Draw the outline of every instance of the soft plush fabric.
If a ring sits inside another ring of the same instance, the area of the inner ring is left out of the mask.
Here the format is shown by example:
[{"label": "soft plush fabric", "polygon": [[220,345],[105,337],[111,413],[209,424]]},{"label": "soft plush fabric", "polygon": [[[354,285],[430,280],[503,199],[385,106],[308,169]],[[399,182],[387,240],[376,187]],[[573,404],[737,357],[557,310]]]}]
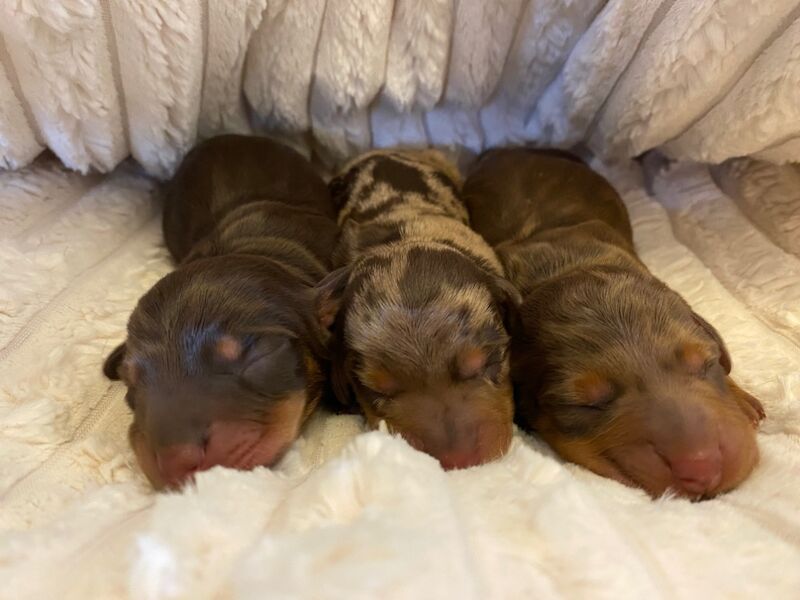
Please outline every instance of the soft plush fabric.
[{"label": "soft plush fabric", "polygon": [[124,337],[125,322],[138,297],[171,267],[161,241],[159,212],[151,181],[126,164],[107,177],[74,174],[44,157],[29,168],[0,175],[0,483],[0,598],[187,598],[462,598],[795,598],[800,588],[800,290],[800,254],[795,242],[800,221],[796,168],[739,160],[714,169],[689,164],[641,175],[636,164],[611,169],[595,163],[620,189],[633,217],[637,246],[648,265],[720,329],[733,354],[735,378],[763,400],[768,416],[758,437],[763,459],[751,478],[733,493],[700,504],[672,498],[656,500],[556,459],[541,442],[518,432],[506,458],[466,471],[444,472],[435,461],[384,432],[365,433],[359,417],[318,415],[278,467],[242,473],[219,468],[199,475],[196,486],[174,494],[151,493],[125,440],[130,414],[123,400],[124,386],[104,380],[100,368],[104,356]]},{"label": "soft plush fabric", "polygon": [[108,171],[130,154],[155,176],[167,177],[194,141],[222,131],[263,131],[281,135],[331,165],[372,146],[438,144],[477,152],[489,145],[524,142],[569,147],[582,141],[606,159],[633,156],[661,145],[671,157],[717,163],[736,156],[755,154],[776,164],[800,160],[800,0],[218,0],[8,0],[0,6],[0,167],[20,168],[48,146],[70,169]]},{"label": "soft plush fabric", "polygon": [[[800,0],[8,0],[0,3],[0,169],[0,197],[0,599],[407,598],[797,598],[800,584],[800,169],[783,163],[800,160]],[[600,158],[595,164],[622,192],[634,222],[637,247],[648,265],[720,329],[733,355],[735,379],[763,401],[768,416],[760,428],[761,465],[739,489],[708,502],[656,499],[558,460],[541,442],[518,431],[507,457],[466,471],[444,472],[434,460],[384,432],[366,432],[359,417],[318,414],[277,468],[240,472],[216,468],[181,493],[153,494],[137,467],[125,435],[130,420],[122,385],[104,380],[100,368],[106,354],[123,339],[126,321],[139,296],[171,268],[161,237],[154,178],[167,178],[195,141],[224,131],[273,133],[330,166],[368,147],[433,144],[456,149],[460,157],[503,143],[588,147]],[[641,168],[625,159],[655,147],[684,163],[668,165],[650,153]]]}]

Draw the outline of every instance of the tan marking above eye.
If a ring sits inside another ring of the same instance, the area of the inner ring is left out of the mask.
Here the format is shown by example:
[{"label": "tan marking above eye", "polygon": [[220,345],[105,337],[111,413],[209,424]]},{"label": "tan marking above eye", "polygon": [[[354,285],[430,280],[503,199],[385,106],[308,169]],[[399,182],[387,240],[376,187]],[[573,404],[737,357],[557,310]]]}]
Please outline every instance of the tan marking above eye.
[{"label": "tan marking above eye", "polygon": [[680,346],[676,352],[678,360],[692,373],[701,373],[706,365],[707,357],[703,347],[699,344],[693,343],[685,343]]},{"label": "tan marking above eye", "polygon": [[383,367],[368,367],[362,375],[362,380],[367,387],[383,395],[391,395],[397,392],[399,388],[399,383],[396,378]]},{"label": "tan marking above eye", "polygon": [[462,350],[457,356],[456,360],[458,372],[461,377],[465,379],[469,379],[476,376],[483,371],[486,365],[488,357],[486,351],[478,347],[472,346]]},{"label": "tan marking above eye", "polygon": [[587,404],[593,405],[597,405],[605,403],[611,400],[616,392],[613,383],[607,378],[597,373],[589,372],[578,378],[575,382],[575,389],[581,400]]},{"label": "tan marking above eye", "polygon": [[218,357],[224,360],[231,362],[237,360],[241,355],[243,349],[241,343],[233,337],[229,335],[222,335],[217,341],[215,345],[215,351]]}]

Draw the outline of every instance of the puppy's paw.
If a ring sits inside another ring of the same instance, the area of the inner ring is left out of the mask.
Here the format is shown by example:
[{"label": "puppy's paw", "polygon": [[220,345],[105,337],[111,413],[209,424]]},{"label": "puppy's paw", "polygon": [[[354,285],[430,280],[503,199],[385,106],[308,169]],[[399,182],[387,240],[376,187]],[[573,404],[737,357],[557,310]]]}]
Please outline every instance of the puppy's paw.
[{"label": "puppy's paw", "polygon": [[736,386],[734,389],[734,396],[738,405],[751,422],[753,426],[757,428],[760,421],[767,417],[762,404],[758,399]]}]

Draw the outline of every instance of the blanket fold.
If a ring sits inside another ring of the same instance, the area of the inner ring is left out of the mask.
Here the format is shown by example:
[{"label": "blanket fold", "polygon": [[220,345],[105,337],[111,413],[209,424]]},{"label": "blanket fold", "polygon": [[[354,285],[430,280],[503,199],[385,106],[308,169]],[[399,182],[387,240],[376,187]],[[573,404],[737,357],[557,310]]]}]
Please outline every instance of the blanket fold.
[{"label": "blanket fold", "polygon": [[153,175],[166,178],[194,141],[225,131],[258,131],[281,137],[332,165],[372,146],[433,144],[476,152],[495,145],[523,143],[567,148],[583,143],[605,159],[622,159],[661,146],[670,157],[718,163],[743,154],[778,163],[800,161],[800,49],[800,0],[499,0],[487,3],[470,0],[232,0],[228,2],[145,0],[32,0],[3,4],[0,33],[0,165],[17,169],[27,164],[47,145],[70,169],[109,171],[130,154]]}]

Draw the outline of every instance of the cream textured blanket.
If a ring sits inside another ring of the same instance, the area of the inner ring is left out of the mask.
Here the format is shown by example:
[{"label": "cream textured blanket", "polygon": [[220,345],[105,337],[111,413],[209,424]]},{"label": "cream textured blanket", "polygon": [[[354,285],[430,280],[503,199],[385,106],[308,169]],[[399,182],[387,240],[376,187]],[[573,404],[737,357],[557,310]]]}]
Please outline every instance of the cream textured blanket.
[{"label": "cream textured blanket", "polygon": [[[3,0],[0,4],[0,167],[21,170],[0,173],[0,598],[274,599],[749,598],[800,598],[800,170],[732,156],[752,155],[775,164],[800,161],[800,0]],[[512,141],[562,146],[584,143],[605,160],[629,157],[658,146],[671,157],[723,164],[710,168],[687,162],[644,178],[636,165],[599,166],[622,191],[633,218],[638,249],[649,266],[719,328],[733,353],[735,378],[763,401],[769,416],[758,434],[763,462],[741,489],[699,505],[668,498],[657,500],[559,461],[539,442],[519,433],[505,459],[470,470],[444,473],[435,461],[383,432],[363,433],[359,418],[318,415],[277,469],[243,473],[216,469],[198,476],[197,486],[178,494],[153,495],[136,468],[124,434],[130,419],[120,386],[102,379],[100,362],[123,337],[125,323],[138,297],[169,268],[151,182],[128,156],[157,178],[168,176],[194,141],[225,130],[277,133],[330,164],[370,146],[429,143],[471,151]],[[47,147],[74,173],[40,154]]]},{"label": "cream textured blanket", "polygon": [[130,418],[121,386],[104,380],[99,369],[104,355],[123,337],[125,321],[138,297],[170,267],[161,242],[158,209],[151,197],[152,183],[126,164],[105,178],[69,173],[52,160],[42,159],[19,172],[0,175],[0,598],[12,599],[337,598],[480,599],[539,598],[798,598],[800,587],[800,170],[741,160],[714,169],[688,164],[653,175],[650,196],[636,167],[602,168],[622,191],[633,218],[637,245],[648,265],[721,330],[734,357],[734,377],[764,402],[768,415],[759,435],[763,462],[736,492],[699,504],[668,498],[653,502],[642,493],[556,460],[540,442],[518,433],[506,458],[481,467],[446,474],[432,459],[383,432],[363,433],[359,418],[318,416],[277,469],[236,472],[219,468],[199,475],[196,487],[179,494],[152,494],[136,468],[124,434]]},{"label": "cream textured blanket", "polygon": [[567,147],[584,140],[601,156],[632,156],[659,145],[675,157],[711,162],[754,153],[774,162],[800,161],[800,0],[5,0],[0,3],[0,166],[16,168],[27,164],[46,146],[73,169],[109,171],[130,153],[154,175],[166,176],[196,139],[224,130],[247,131],[252,127],[290,137],[333,162],[371,146],[432,143],[478,150],[487,145],[524,141]]}]

